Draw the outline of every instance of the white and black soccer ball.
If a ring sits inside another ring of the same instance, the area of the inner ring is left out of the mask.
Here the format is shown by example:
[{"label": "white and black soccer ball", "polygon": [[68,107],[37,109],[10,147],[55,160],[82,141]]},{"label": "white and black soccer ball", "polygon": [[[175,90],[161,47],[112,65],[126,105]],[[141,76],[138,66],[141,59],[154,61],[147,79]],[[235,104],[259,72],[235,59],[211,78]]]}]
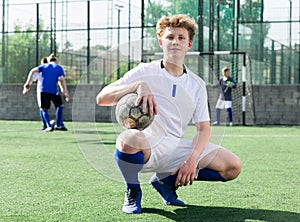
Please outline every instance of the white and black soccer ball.
[{"label": "white and black soccer ball", "polygon": [[135,129],[142,130],[149,126],[152,122],[154,119],[154,115],[150,116],[148,106],[145,114],[142,111],[142,103],[141,103],[137,106],[135,106],[135,102],[137,98],[137,94],[133,93],[129,93],[121,98],[116,105],[115,114],[117,122],[123,127],[127,129]]}]

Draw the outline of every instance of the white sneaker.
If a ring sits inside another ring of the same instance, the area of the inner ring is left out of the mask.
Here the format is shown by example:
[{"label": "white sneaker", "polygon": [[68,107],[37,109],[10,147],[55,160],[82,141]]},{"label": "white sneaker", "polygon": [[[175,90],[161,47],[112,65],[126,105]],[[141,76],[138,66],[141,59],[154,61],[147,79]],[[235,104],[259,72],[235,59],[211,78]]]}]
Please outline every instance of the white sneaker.
[{"label": "white sneaker", "polygon": [[53,131],[53,128],[52,127],[48,127],[43,131],[45,132],[49,132]]},{"label": "white sneaker", "polygon": [[218,125],[220,124],[216,121],[212,124],[214,125]]},{"label": "white sneaker", "polygon": [[233,126],[233,123],[231,122],[228,124],[231,126]]}]

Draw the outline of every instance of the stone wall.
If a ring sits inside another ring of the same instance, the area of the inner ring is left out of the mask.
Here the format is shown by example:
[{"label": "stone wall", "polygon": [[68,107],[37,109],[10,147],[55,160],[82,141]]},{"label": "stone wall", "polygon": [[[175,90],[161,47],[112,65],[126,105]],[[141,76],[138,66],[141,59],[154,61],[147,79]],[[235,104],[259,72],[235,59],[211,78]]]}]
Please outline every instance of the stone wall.
[{"label": "stone wall", "polygon": [[300,85],[258,85],[253,87],[255,114],[256,121],[255,121],[257,125],[300,125]]},{"label": "stone wall", "polygon": [[[256,85],[252,87],[254,106],[253,111],[255,119],[253,121],[257,125],[300,125],[300,85]],[[64,116],[65,121],[112,121],[114,118],[114,109],[110,107],[98,107],[96,104],[96,95],[102,87],[98,85],[67,85],[72,98],[71,102],[65,103]],[[0,119],[5,120],[40,120],[38,107],[36,98],[35,85],[32,86],[30,93],[26,96],[22,96],[22,84],[0,84]],[[217,89],[213,86],[208,88],[209,101],[212,101],[210,105],[212,120],[214,120],[214,107],[217,95]],[[234,120],[235,124],[242,124],[241,112],[241,106],[234,105]],[[54,119],[55,113],[53,105],[50,110],[50,116]],[[247,115],[250,111],[246,110],[246,117]]]}]

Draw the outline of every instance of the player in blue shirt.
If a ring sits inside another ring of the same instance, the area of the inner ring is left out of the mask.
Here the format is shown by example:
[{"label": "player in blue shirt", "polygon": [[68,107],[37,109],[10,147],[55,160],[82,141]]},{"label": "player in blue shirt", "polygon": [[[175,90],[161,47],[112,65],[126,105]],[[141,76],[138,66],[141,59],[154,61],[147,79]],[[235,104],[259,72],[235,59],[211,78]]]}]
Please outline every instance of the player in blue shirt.
[{"label": "player in blue shirt", "polygon": [[48,58],[48,63],[46,63],[34,68],[29,72],[27,80],[25,84],[24,83],[23,95],[27,95],[30,89],[30,85],[32,84],[33,78],[34,73],[40,73],[39,80],[38,78],[39,83],[38,88],[39,86],[38,101],[39,105],[43,118],[46,123],[47,127],[45,130],[46,132],[54,130],[50,121],[50,117],[48,111],[50,107],[52,101],[56,108],[56,121],[55,130],[62,130],[66,131],[67,129],[63,123],[63,102],[58,90],[57,85],[58,84],[62,93],[66,98],[67,103],[70,99],[70,98],[66,84],[65,80],[65,76],[63,68],[58,64],[57,65],[57,60],[54,54],[51,54]]}]

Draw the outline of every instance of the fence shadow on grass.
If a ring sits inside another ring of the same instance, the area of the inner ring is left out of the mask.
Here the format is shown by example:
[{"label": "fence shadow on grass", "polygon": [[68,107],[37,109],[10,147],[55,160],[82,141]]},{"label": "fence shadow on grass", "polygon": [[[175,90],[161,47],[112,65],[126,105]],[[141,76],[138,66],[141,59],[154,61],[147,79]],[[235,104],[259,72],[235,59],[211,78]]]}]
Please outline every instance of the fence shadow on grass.
[{"label": "fence shadow on grass", "polygon": [[187,207],[179,208],[175,209],[174,212],[161,209],[153,208],[143,208],[143,214],[158,214],[170,219],[174,221],[183,222],[197,222],[201,221],[206,222],[244,222],[247,220],[251,220],[269,222],[299,222],[300,214],[298,213],[282,211],[275,210],[253,209],[247,209],[227,207],[214,207],[202,206],[188,205]]}]

